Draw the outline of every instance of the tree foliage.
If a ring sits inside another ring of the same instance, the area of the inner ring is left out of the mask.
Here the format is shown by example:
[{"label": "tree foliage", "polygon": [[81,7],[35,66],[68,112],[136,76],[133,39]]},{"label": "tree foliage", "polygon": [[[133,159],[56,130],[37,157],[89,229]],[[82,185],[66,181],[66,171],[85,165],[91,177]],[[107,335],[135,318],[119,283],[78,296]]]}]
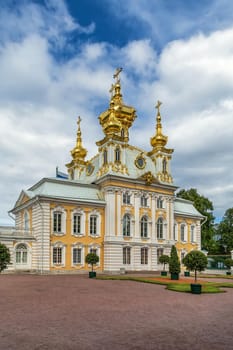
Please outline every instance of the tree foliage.
[{"label": "tree foliage", "polygon": [[195,273],[195,283],[197,280],[197,271],[201,272],[202,270],[203,272],[206,267],[208,262],[207,259],[207,258],[204,253],[200,252],[202,251],[193,250],[186,255],[183,260],[183,264],[185,265],[188,270],[196,272]]},{"label": "tree foliage", "polygon": [[176,248],[173,244],[171,251],[169,262],[169,272],[173,274],[179,274],[181,270],[180,265],[180,263]]},{"label": "tree foliage", "polygon": [[10,252],[8,248],[3,244],[0,243],[0,273],[5,269],[6,269],[8,264],[10,264]]},{"label": "tree foliage", "polygon": [[188,190],[182,189],[177,193],[177,197],[178,197],[192,201],[195,207],[202,215],[206,217],[206,221],[202,226],[201,235],[201,239],[202,249],[207,249],[205,250],[211,251],[214,241],[213,243],[214,226],[213,205],[211,201],[207,198],[199,194],[196,189],[192,188]]},{"label": "tree foliage", "polygon": [[159,262],[164,265],[164,271],[165,269],[165,265],[169,263],[170,257],[167,255],[164,254],[159,257]]},{"label": "tree foliage", "polygon": [[86,255],[85,262],[89,264],[91,264],[92,268],[92,272],[93,270],[93,266],[99,262],[99,256],[94,253],[90,253]]},{"label": "tree foliage", "polygon": [[233,251],[233,208],[228,208],[230,209],[227,209],[224,215],[222,220],[218,226],[217,230],[217,234],[221,235],[220,244],[226,247],[226,252],[228,252],[229,253],[232,249]]},{"label": "tree foliage", "polygon": [[232,265],[233,267],[233,259],[229,258],[228,258],[224,260],[224,263],[228,270],[229,269],[230,271],[231,267]]}]

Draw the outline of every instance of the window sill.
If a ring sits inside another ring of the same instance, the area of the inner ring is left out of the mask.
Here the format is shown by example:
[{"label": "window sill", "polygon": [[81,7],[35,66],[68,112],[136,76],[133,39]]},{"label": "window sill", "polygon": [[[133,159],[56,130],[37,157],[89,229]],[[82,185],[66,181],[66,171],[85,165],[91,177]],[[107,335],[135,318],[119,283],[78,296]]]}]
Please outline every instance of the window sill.
[{"label": "window sill", "polygon": [[77,234],[73,233],[72,235],[76,237],[84,237],[86,235],[82,234]]},{"label": "window sill", "polygon": [[66,234],[63,232],[53,232],[53,235],[58,236],[62,236]]},{"label": "window sill", "polygon": [[95,234],[97,235],[93,234],[88,235],[92,238],[100,238],[100,235]]}]

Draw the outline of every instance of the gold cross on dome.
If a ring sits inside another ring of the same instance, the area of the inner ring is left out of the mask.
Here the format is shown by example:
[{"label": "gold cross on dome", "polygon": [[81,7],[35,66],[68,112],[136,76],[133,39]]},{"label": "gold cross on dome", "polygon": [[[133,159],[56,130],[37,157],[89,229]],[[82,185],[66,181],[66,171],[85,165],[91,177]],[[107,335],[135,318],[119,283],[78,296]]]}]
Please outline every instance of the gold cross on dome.
[{"label": "gold cross on dome", "polygon": [[115,74],[114,72],[113,78],[116,79],[116,82],[120,81],[119,80],[119,75],[123,69],[124,68],[119,67],[118,69],[117,67]]},{"label": "gold cross on dome", "polygon": [[80,124],[82,120],[80,116],[79,115],[77,123],[79,128],[80,128]]},{"label": "gold cross on dome", "polygon": [[162,105],[162,101],[161,103],[158,99],[157,104],[155,107],[158,111],[158,114],[160,114],[160,106]]}]

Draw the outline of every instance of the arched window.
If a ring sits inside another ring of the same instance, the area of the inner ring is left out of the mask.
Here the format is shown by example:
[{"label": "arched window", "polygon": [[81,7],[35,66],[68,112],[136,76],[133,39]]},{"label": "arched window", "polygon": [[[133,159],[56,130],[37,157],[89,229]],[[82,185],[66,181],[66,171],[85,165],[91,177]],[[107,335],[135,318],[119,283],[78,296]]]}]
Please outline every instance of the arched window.
[{"label": "arched window", "polygon": [[180,237],[181,241],[185,241],[185,224],[181,224],[180,227],[180,236],[181,238]]},{"label": "arched window", "polygon": [[125,214],[123,218],[123,236],[130,236],[130,216],[129,214]]},{"label": "arched window", "polygon": [[147,265],[148,263],[148,249],[147,247],[143,247],[142,249],[141,247],[141,264],[143,265]]},{"label": "arched window", "polygon": [[103,153],[103,164],[106,165],[108,161],[108,153],[106,149],[105,149]]},{"label": "arched window", "polygon": [[24,213],[24,228],[26,231],[30,229],[30,219],[29,214],[26,210]]},{"label": "arched window", "polygon": [[27,246],[24,244],[19,244],[16,249],[16,263],[19,264],[27,264],[28,259],[28,255]]},{"label": "arched window", "polygon": [[195,226],[193,225],[191,225],[190,230],[190,240],[191,242],[195,242]]},{"label": "arched window", "polygon": [[140,221],[141,227],[141,237],[144,238],[148,237],[148,220],[146,216],[143,216],[141,219],[141,223]]},{"label": "arched window", "polygon": [[161,218],[160,217],[157,221],[157,238],[159,239],[163,239],[163,219]]},{"label": "arched window", "polygon": [[121,154],[120,147],[116,147],[115,152],[115,160],[116,162],[120,162],[121,160]]}]

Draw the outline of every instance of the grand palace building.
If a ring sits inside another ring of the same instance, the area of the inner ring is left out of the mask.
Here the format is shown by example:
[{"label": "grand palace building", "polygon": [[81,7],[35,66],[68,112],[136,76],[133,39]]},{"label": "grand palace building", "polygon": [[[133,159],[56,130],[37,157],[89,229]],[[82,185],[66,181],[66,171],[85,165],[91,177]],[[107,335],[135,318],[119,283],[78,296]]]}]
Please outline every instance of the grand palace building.
[{"label": "grand palace building", "polygon": [[108,108],[100,114],[98,119],[103,132],[103,138],[96,142],[99,151],[92,159],[87,159],[87,151],[82,143],[81,118],[78,119],[76,144],[71,152],[71,161],[66,165],[68,177],[43,178],[27,190],[23,190],[10,213],[15,217],[15,227],[5,231],[0,229],[0,241],[10,248],[12,264],[7,269],[13,271],[20,270],[44,273],[82,273],[90,268],[85,262],[85,257],[90,251],[99,255],[99,262],[95,268],[98,272],[117,273],[124,271],[156,271],[161,269],[158,259],[163,254],[169,255],[172,245],[176,246],[180,260],[188,251],[201,248],[201,224],[204,218],[194,207],[192,202],[176,197],[174,192],[178,189],[173,183],[170,165],[174,149],[167,148],[168,137],[163,134],[160,111],[162,102],[157,102],[157,112],[154,132],[151,136],[149,150],[140,149],[130,142],[130,130],[136,117],[136,110],[124,103],[121,92],[120,69],[114,75],[115,80],[111,90],[111,96]]}]

